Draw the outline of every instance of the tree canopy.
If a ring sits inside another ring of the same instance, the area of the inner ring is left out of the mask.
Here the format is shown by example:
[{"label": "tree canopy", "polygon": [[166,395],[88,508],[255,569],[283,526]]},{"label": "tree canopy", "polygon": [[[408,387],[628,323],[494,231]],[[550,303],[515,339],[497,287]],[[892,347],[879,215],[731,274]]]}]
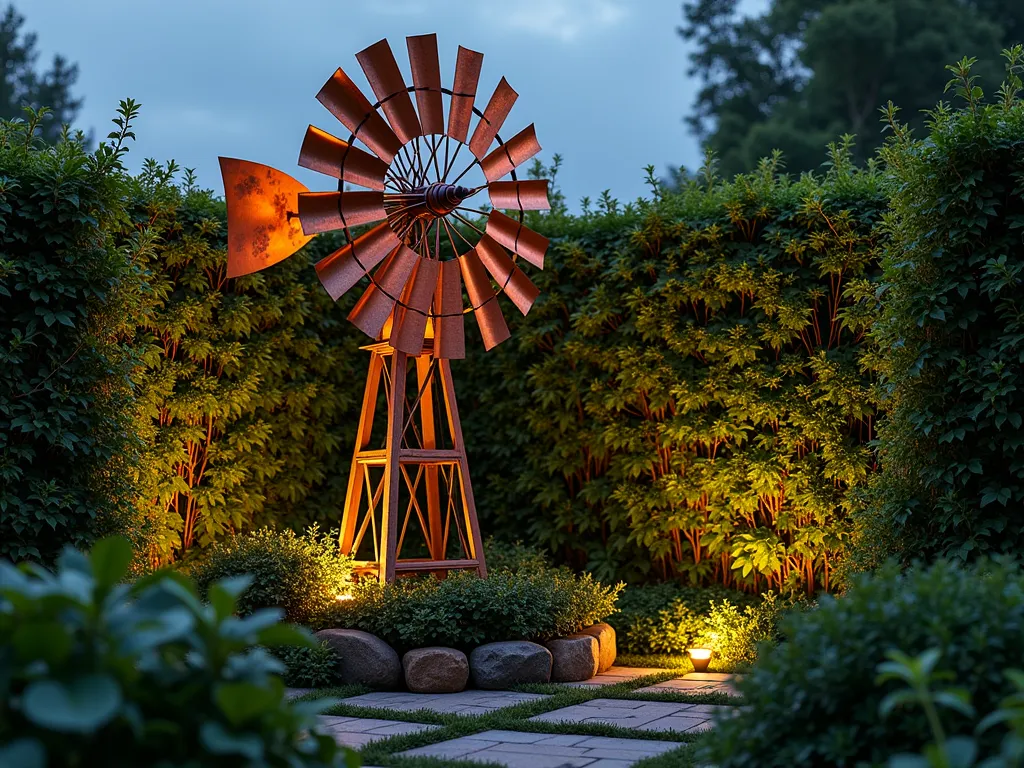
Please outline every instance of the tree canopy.
[{"label": "tree canopy", "polygon": [[797,173],[819,167],[825,159],[822,147],[846,132],[856,136],[856,159],[867,159],[881,143],[878,108],[890,100],[900,105],[911,128],[921,128],[945,81],[943,66],[968,55],[979,58],[974,71],[988,82],[999,81],[1002,68],[999,51],[1024,38],[1024,4],[1016,0],[771,0],[763,14],[750,16],[741,14],[738,0],[685,0],[683,7],[684,22],[679,35],[695,44],[689,73],[703,80],[687,122],[707,148],[715,151],[722,171],[731,174],[747,170],[779,148],[788,171]]},{"label": "tree canopy", "polygon": [[40,71],[37,66],[39,55],[36,49],[37,34],[21,32],[25,19],[9,4],[0,20],[0,54],[3,64],[0,80],[0,119],[7,120],[24,116],[22,110],[25,105],[38,109],[46,106],[50,111],[38,126],[42,138],[51,144],[60,137],[63,125],[72,123],[82,105],[82,99],[73,97],[71,90],[78,77],[78,67],[60,55],[55,55],[48,70]]}]

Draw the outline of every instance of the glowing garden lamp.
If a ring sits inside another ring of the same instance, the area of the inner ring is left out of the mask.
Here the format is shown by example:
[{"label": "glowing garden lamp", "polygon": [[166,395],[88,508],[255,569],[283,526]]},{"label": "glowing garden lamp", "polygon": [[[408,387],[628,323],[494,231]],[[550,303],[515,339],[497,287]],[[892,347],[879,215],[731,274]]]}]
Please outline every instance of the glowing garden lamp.
[{"label": "glowing garden lamp", "polygon": [[695,672],[706,672],[709,666],[713,650],[705,648],[691,648],[686,650],[689,656]]}]

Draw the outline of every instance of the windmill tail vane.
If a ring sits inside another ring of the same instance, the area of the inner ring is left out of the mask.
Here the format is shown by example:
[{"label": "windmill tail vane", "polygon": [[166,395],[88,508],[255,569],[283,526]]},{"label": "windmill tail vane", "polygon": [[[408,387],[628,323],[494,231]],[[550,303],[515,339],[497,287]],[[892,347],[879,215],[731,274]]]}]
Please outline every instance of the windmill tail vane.
[{"label": "windmill tail vane", "polygon": [[[220,157],[228,219],[228,277],[239,277],[264,269],[290,257],[319,233],[340,231],[345,244],[316,263],[317,277],[335,302],[368,276],[369,283],[347,317],[372,339],[370,365],[342,524],[340,549],[356,558],[360,570],[391,582],[398,573],[424,571],[442,575],[452,569],[486,570],[449,362],[465,356],[464,315],[474,312],[485,349],[490,349],[511,336],[497,298],[503,293],[524,316],[540,293],[518,262],[542,269],[549,241],[524,225],[524,211],[549,209],[547,180],[519,179],[515,171],[541,150],[532,124],[504,141],[499,134],[518,96],[503,77],[481,111],[476,102],[483,55],[459,46],[451,88],[442,85],[436,34],[406,38],[412,85],[407,85],[386,39],[355,55],[376,100],[372,102],[339,67],[315,98],[351,133],[343,140],[311,124],[302,141],[298,164],[337,180],[336,191],[311,191],[289,175],[263,164]],[[413,557],[401,557],[410,521],[424,534]],[[383,448],[374,448],[375,425],[387,416]],[[415,372],[415,385],[407,387],[406,379]]]}]

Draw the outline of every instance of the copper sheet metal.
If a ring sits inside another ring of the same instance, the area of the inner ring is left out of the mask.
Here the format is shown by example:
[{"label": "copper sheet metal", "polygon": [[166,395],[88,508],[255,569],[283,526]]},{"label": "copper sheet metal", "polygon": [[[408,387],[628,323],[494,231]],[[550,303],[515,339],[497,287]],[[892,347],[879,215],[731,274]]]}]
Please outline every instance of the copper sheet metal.
[{"label": "copper sheet metal", "polygon": [[299,194],[306,192],[306,187],[288,175],[265,165],[232,158],[220,157],[220,163],[227,207],[228,243],[227,277],[236,277],[256,272],[281,261],[294,253],[309,241],[310,237],[304,234],[297,218],[287,216],[297,210]]},{"label": "copper sheet metal", "polygon": [[359,281],[367,272],[378,264],[401,243],[386,220],[351,243],[329,255],[315,265],[320,280],[331,297],[336,301]]},{"label": "copper sheet metal", "polygon": [[407,37],[407,45],[414,86],[416,87],[416,100],[421,128],[424,134],[444,134],[443,103],[441,91],[441,81],[436,34]]},{"label": "copper sheet metal", "polygon": [[404,144],[421,134],[420,123],[393,53],[386,39],[383,39],[355,55],[360,65],[389,122],[398,139]]},{"label": "copper sheet metal", "polygon": [[524,181],[498,181],[488,184],[488,190],[492,207],[498,209],[531,210],[546,210],[551,208],[548,198],[548,180],[526,180]]},{"label": "copper sheet metal", "polygon": [[345,191],[347,192],[311,192],[303,193],[298,196],[298,213],[304,234],[310,235],[375,222],[387,218],[383,203],[383,193],[379,192]]},{"label": "copper sheet metal", "polygon": [[475,249],[481,261],[490,273],[498,285],[516,306],[524,316],[528,313],[540,292],[528,277],[519,269],[501,246],[486,234],[481,237]]},{"label": "copper sheet metal", "polygon": [[467,291],[486,351],[491,349],[507,339],[510,335],[492,286],[475,249],[461,255],[458,259]]},{"label": "copper sheet metal", "polygon": [[440,263],[440,272],[434,302],[434,351],[434,357],[449,359],[461,359],[465,357],[464,321],[462,295],[460,263],[454,259]]},{"label": "copper sheet metal", "polygon": [[454,95],[451,100],[448,128],[448,136],[464,143],[467,139],[483,58],[483,54],[459,46],[453,88]]},{"label": "copper sheet metal", "polygon": [[315,97],[341,122],[372,150],[382,160],[389,164],[401,147],[401,142],[385,121],[340,67]]},{"label": "copper sheet metal", "polygon": [[401,298],[401,305],[395,308],[391,343],[395,348],[408,354],[418,354],[422,351],[427,318],[437,286],[440,267],[440,262],[430,259],[420,259],[413,275],[407,284]]},{"label": "copper sheet metal", "polygon": [[534,125],[531,124],[502,145],[496,148],[481,161],[481,168],[488,182],[494,182],[518,167],[538,153],[542,149],[536,137]]},{"label": "copper sheet metal", "polygon": [[[384,190],[384,180],[388,166],[378,158],[316,127],[311,125],[307,130],[300,152],[298,165],[335,178],[342,178],[346,181],[380,191]],[[344,171],[342,174],[342,163],[344,163]]]},{"label": "copper sheet metal", "polygon": [[496,88],[484,111],[482,119],[478,122],[469,146],[472,153],[478,160],[486,156],[491,145],[512,108],[518,96],[503,77]]},{"label": "copper sheet metal", "polygon": [[549,245],[549,240],[526,227],[519,222],[498,211],[493,210],[489,213],[485,232],[504,247],[513,251],[530,263],[543,270],[544,256]]},{"label": "copper sheet metal", "polygon": [[420,257],[405,245],[401,245],[397,250],[392,253],[374,275],[373,282],[364,293],[348,315],[348,320],[374,339],[378,338],[396,304],[396,300],[402,293]]}]

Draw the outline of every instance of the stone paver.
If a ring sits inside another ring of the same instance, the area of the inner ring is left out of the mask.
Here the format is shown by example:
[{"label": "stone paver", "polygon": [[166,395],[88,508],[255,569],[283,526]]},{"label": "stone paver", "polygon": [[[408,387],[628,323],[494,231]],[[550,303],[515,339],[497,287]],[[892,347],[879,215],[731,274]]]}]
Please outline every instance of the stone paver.
[{"label": "stone paver", "polygon": [[338,744],[358,749],[371,742],[394,736],[436,729],[440,726],[380,719],[326,716],[318,716],[317,730],[322,733],[333,736]]},{"label": "stone paver", "polygon": [[684,693],[691,694],[722,693],[733,696],[739,695],[733,683],[738,677],[737,675],[714,673],[691,673],[681,677],[638,689],[634,693]]},{"label": "stone paver", "polygon": [[625,768],[641,760],[681,747],[679,742],[568,735],[553,735],[494,730],[410,750],[400,754],[411,756],[423,756],[497,763],[512,768]]},{"label": "stone paver", "polygon": [[585,681],[559,684],[572,687],[586,687],[611,685],[630,681],[642,677],[667,672],[662,668],[641,668],[612,666],[607,671]]},{"label": "stone paver", "polygon": [[733,711],[733,707],[611,699],[594,699],[587,702],[534,716],[531,720],[545,722],[560,722],[599,723],[648,731],[672,731],[687,732],[707,729],[713,727],[713,719],[720,713],[727,716]]},{"label": "stone paver", "polygon": [[285,697],[288,699],[294,699],[306,694],[314,690],[313,688],[285,688]]},{"label": "stone paver", "polygon": [[454,713],[462,715],[475,715],[486,714],[495,710],[519,704],[549,698],[545,695],[500,691],[467,690],[458,693],[444,694],[421,694],[402,692],[374,692],[344,699],[344,703],[359,706],[389,709],[407,712],[419,710],[427,710],[439,713]]}]

